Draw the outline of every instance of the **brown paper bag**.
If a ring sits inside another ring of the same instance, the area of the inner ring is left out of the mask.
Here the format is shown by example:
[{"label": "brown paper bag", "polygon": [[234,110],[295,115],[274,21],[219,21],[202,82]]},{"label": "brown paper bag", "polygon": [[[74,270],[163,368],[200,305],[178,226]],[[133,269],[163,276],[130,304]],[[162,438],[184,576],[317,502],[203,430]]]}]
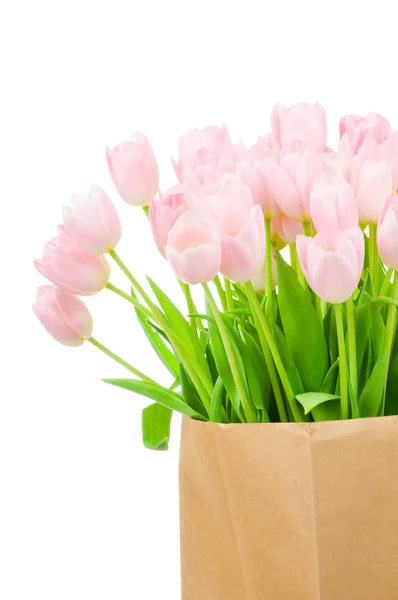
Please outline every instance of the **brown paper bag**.
[{"label": "brown paper bag", "polygon": [[183,419],[180,462],[180,490],[182,585],[182,600],[398,600],[398,416],[370,419],[314,423],[220,425]]}]

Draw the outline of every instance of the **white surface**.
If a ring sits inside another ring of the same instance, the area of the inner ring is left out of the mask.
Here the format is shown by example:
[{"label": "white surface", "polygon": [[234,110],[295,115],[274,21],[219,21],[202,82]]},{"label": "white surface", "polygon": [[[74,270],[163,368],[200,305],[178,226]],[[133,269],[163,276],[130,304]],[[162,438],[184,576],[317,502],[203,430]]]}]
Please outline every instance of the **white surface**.
[{"label": "white surface", "polygon": [[[178,423],[176,418],[171,452],[158,454],[143,450],[140,437],[140,414],[145,401],[99,382],[101,376],[119,376],[120,369],[89,346],[75,350],[63,348],[51,340],[30,312],[36,286],[42,282],[31,263],[59,221],[61,203],[67,201],[71,192],[99,182],[113,195],[125,226],[120,252],[139,277],[148,272],[170,292],[174,284],[165,262],[156,254],[143,213],[124,205],[114,191],[105,166],[104,146],[120,141],[138,128],[150,137],[161,165],[163,189],[173,181],[169,158],[175,151],[179,134],[189,127],[227,122],[235,139],[242,136],[249,142],[268,129],[268,116],[274,102],[321,101],[327,110],[334,144],[341,113],[379,111],[398,127],[397,80],[397,32],[392,0],[373,2],[333,0],[222,1],[214,0],[43,1],[15,1],[2,4],[0,19],[1,80],[0,147],[2,272],[1,289],[0,508],[0,599],[5,600],[146,600],[179,599],[178,497],[177,492]],[[167,381],[126,305],[106,292],[88,301],[95,318],[95,336],[142,369]],[[111,279],[125,285],[117,272]]]}]

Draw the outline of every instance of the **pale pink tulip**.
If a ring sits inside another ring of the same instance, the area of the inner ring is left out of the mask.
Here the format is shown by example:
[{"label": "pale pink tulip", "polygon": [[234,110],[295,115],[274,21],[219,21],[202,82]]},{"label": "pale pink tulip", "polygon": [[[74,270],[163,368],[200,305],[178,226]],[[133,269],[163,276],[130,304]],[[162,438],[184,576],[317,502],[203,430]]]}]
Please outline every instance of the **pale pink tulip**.
[{"label": "pale pink tulip", "polygon": [[387,199],[382,211],[378,225],[377,240],[380,258],[388,268],[398,271],[398,195],[393,192]]},{"label": "pale pink tulip", "polygon": [[282,214],[271,222],[274,223],[275,230],[278,231],[280,239],[286,244],[295,245],[297,236],[304,234],[304,228],[302,223],[296,220],[290,218],[283,214]]},{"label": "pale pink tulip", "polygon": [[56,340],[62,344],[68,346],[78,346],[82,344],[84,340],[90,337],[93,329],[93,323],[91,315],[84,303],[77,296],[63,292],[59,288],[49,285],[45,285],[38,288],[37,292],[36,301],[33,305],[33,309],[37,317],[50,335]]},{"label": "pale pink tulip", "polygon": [[70,204],[63,206],[63,217],[64,223],[71,238],[75,240],[80,247],[91,254],[98,255],[106,253],[115,248],[119,241],[121,236],[121,226],[119,218],[112,202],[105,192],[98,186],[92,186],[89,190],[87,194],[74,194],[71,199]]},{"label": "pale pink tulip", "polygon": [[358,227],[346,232],[335,230],[323,230],[313,238],[302,236],[297,236],[297,251],[301,267],[310,286],[321,299],[332,304],[338,304],[347,301],[353,294],[359,282],[363,266],[364,252],[364,239],[361,229]]},{"label": "pale pink tulip", "polygon": [[356,115],[351,115],[344,117],[340,120],[340,150],[345,153],[353,156],[358,154],[363,144],[366,139],[371,140],[376,144],[380,144],[387,140],[394,132],[388,121],[382,116],[372,112],[365,117],[361,117]]},{"label": "pale pink tulip", "polygon": [[282,212],[269,188],[266,176],[266,170],[268,162],[267,158],[259,159],[250,159],[248,155],[248,158],[240,160],[237,164],[236,171],[237,175],[250,190],[252,195],[253,203],[261,206],[264,214],[264,218],[269,219],[277,216]]},{"label": "pale pink tulip", "polygon": [[216,222],[221,230],[226,226],[227,228],[230,219],[238,218],[243,222],[248,216],[253,205],[253,201],[250,189],[236,176],[227,174],[215,183],[209,183],[203,187],[198,198],[193,197],[193,205],[196,210]]},{"label": "pale pink tulip", "polygon": [[[265,291],[265,262],[260,269],[254,275],[251,280],[253,287],[257,294],[263,294]],[[273,289],[275,289],[277,282],[277,269],[274,251],[272,249],[272,281]]]},{"label": "pale pink tulip", "polygon": [[221,161],[232,170],[236,162],[236,153],[227,128],[225,125],[221,128],[214,126],[209,126],[202,129],[195,128],[182,135],[179,141],[179,157],[177,161],[173,160],[173,165],[179,181],[183,180],[184,169],[189,166],[193,171],[199,167],[212,166],[218,165]]},{"label": "pale pink tulip", "polygon": [[321,162],[325,172],[329,172],[344,178],[347,178],[349,171],[351,159],[352,158],[341,152],[331,152],[329,151],[320,153]]},{"label": "pale pink tulip", "polygon": [[348,182],[337,175],[330,173],[324,173],[313,185],[310,198],[310,211],[313,223],[318,232],[324,229],[339,229],[343,230],[358,226],[358,209],[354,191]]},{"label": "pale pink tulip", "polygon": [[245,283],[252,279],[258,271],[262,268],[265,258],[265,238],[264,217],[261,208],[257,205],[252,207],[248,216],[245,217],[237,212],[230,214],[229,218],[220,223],[222,254],[222,259],[220,271],[226,277],[234,282]]},{"label": "pale pink tulip", "polygon": [[309,206],[310,202],[310,198],[313,182],[320,177],[324,170],[321,158],[317,152],[310,148],[302,145],[299,145],[289,150],[281,152],[278,158],[278,162],[267,161],[266,170],[266,178],[268,187],[270,194],[278,204],[283,212],[289,217],[301,221],[311,221]]},{"label": "pale pink tulip", "polygon": [[51,239],[43,249],[43,257],[33,262],[40,273],[57,286],[66,292],[81,295],[92,295],[102,290],[107,284],[110,274],[109,265],[103,256],[95,256],[88,253],[79,246],[68,234],[64,226],[59,226],[58,237]]},{"label": "pale pink tulip", "polygon": [[322,106],[318,102],[312,105],[307,103],[297,103],[290,107],[278,104],[274,108],[271,117],[272,134],[278,146],[285,149],[295,142],[302,142],[317,151],[326,149],[327,140],[327,125],[325,112]]},{"label": "pale pink tulip", "polygon": [[387,197],[394,191],[393,186],[393,180],[391,167],[383,161],[363,160],[357,155],[353,160],[351,165],[350,182],[355,194],[358,206],[359,216],[359,220],[361,224],[376,224],[378,221]]},{"label": "pale pink tulip", "polygon": [[182,176],[182,182],[187,191],[190,195],[194,194],[199,195],[203,187],[208,184],[213,183],[224,177],[225,175],[232,174],[232,170],[225,160],[221,159],[218,163],[207,165],[200,165],[193,169],[189,166],[187,166],[183,169]]},{"label": "pale pink tulip", "polygon": [[155,196],[158,190],[159,184],[159,175],[157,163],[152,148],[148,139],[142,133],[136,132],[131,141],[123,142],[112,149],[106,148],[106,155],[109,171],[118,192],[125,202],[131,205],[140,206],[146,206]]},{"label": "pale pink tulip", "polygon": [[180,215],[188,209],[188,205],[186,195],[186,191],[184,185],[178,184],[166,191],[165,194],[159,194],[159,199],[153,199],[150,204],[150,221],[154,238],[157,246],[161,254],[165,257],[165,249],[167,242],[169,232]]},{"label": "pale pink tulip", "polygon": [[211,281],[219,272],[221,264],[221,250],[220,235],[213,223],[201,215],[192,210],[188,210],[179,216],[168,235],[168,240],[165,250],[166,257],[179,279],[184,282],[193,285],[203,282]]},{"label": "pale pink tulip", "polygon": [[398,133],[394,132],[389,138],[381,143],[377,143],[374,139],[367,135],[364,140],[358,153],[362,160],[384,161],[386,163],[390,166],[392,171],[393,189],[395,190],[398,185]]}]

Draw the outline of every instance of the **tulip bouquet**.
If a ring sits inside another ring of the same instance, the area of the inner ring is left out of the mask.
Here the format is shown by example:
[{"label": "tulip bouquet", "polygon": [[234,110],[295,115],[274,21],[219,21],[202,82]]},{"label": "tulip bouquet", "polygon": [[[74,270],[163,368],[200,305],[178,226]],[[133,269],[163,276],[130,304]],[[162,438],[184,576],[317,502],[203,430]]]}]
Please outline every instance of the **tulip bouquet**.
[{"label": "tulip bouquet", "polygon": [[[398,296],[398,134],[382,116],[372,113],[365,117],[349,116],[341,119],[339,152],[328,147],[325,112],[320,105],[297,104],[291,107],[276,105],[271,116],[271,131],[249,148],[242,143],[233,144],[226,126],[191,130],[180,138],[178,159],[173,163],[177,181],[169,190],[160,193],[158,169],[151,145],[142,133],[106,152],[108,167],[118,193],[127,204],[145,208],[156,245],[178,278],[187,306],[184,314],[150,277],[143,286],[115,250],[121,236],[120,220],[108,195],[100,187],[93,187],[85,194],[75,194],[63,211],[63,224],[34,265],[53,284],[39,287],[33,312],[56,341],[75,347],[87,340],[115,360],[130,373],[129,377],[104,381],[149,398],[154,402],[143,411],[143,435],[147,448],[167,448],[172,410],[196,420],[224,423],[312,422],[398,414],[398,339],[396,335]],[[130,303],[153,350],[170,372],[170,387],[164,387],[109,350],[92,336],[93,320],[80,297],[98,293],[105,288]],[[121,290],[110,282],[108,255],[125,274],[127,289]],[[204,295],[203,306],[196,307],[190,286],[202,286]]]}]

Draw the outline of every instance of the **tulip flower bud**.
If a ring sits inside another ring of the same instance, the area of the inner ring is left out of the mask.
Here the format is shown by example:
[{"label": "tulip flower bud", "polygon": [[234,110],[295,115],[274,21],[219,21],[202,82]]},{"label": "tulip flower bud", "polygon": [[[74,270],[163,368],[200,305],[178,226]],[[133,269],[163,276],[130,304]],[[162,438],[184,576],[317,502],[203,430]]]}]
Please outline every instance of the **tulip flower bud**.
[{"label": "tulip flower bud", "polygon": [[356,115],[351,115],[344,117],[340,120],[340,150],[345,153],[354,156],[359,152],[366,138],[370,138],[377,144],[381,144],[395,133],[388,121],[384,117],[373,112],[365,117],[361,117]]},{"label": "tulip flower bud", "polygon": [[264,214],[264,218],[269,219],[277,216],[281,214],[281,210],[275,199],[268,188],[266,177],[266,173],[267,159],[255,160],[249,160],[246,157],[238,162],[236,170],[237,175],[250,190],[252,195],[253,203],[261,206]]},{"label": "tulip flower bud", "polygon": [[377,235],[377,240],[380,258],[388,268],[398,271],[398,195],[393,192],[387,199],[379,221]]},{"label": "tulip flower bud", "polygon": [[165,249],[167,242],[169,232],[180,215],[188,209],[184,185],[180,184],[172,187],[164,194],[160,194],[158,199],[153,199],[150,204],[150,221],[154,238],[157,246],[161,254],[165,257]]},{"label": "tulip flower bud", "polygon": [[[261,268],[254,275],[251,280],[254,290],[259,294],[263,294],[265,291],[265,264],[263,264]],[[274,290],[277,283],[277,269],[275,255],[274,251],[272,249],[272,285]]]},{"label": "tulip flower bud", "polygon": [[323,230],[313,238],[302,236],[297,236],[297,251],[302,270],[312,290],[324,301],[335,304],[343,303],[351,297],[360,280],[364,259],[364,240],[361,228],[357,227],[346,231],[332,230]]},{"label": "tulip flower bud", "polygon": [[84,340],[90,337],[93,329],[93,323],[91,315],[84,303],[77,296],[63,292],[58,288],[50,285],[45,285],[38,288],[37,292],[36,303],[32,306],[37,317],[50,335],[57,341],[66,346],[78,346],[82,344]]},{"label": "tulip flower bud", "polygon": [[91,254],[96,255],[104,254],[115,248],[119,241],[121,236],[121,226],[119,218],[112,202],[105,192],[98,186],[92,186],[89,190],[87,194],[74,194],[71,199],[70,206],[63,206],[63,219],[69,235],[82,249]]},{"label": "tulip flower bud", "polygon": [[159,185],[159,175],[157,163],[151,146],[147,138],[142,134],[138,132],[133,135],[132,141],[121,143],[112,149],[106,148],[106,157],[110,174],[113,180],[115,186],[122,199],[130,205],[139,206],[147,206],[157,193]]},{"label": "tulip flower bud", "polygon": [[[280,239],[284,244],[277,243],[277,248],[283,248],[283,244],[296,245],[296,236],[304,234],[304,228],[302,223],[290,218],[283,214],[282,214],[271,222],[271,226],[273,226],[278,233]],[[274,241],[273,237],[270,238]],[[271,231],[272,234],[272,228]]]},{"label": "tulip flower bud", "polygon": [[58,237],[51,239],[43,249],[43,257],[33,262],[40,273],[57,286],[66,292],[79,295],[92,295],[102,290],[107,284],[110,274],[109,265],[103,256],[93,256],[82,249],[68,234],[65,227],[60,226]]},{"label": "tulip flower bud", "polygon": [[298,103],[288,107],[278,104],[274,107],[271,117],[271,124],[273,136],[278,146],[285,149],[295,142],[302,142],[317,151],[326,149],[327,140],[327,127],[325,111],[319,103],[312,104],[302,103]]},{"label": "tulip flower bud", "polygon": [[196,284],[210,281],[218,274],[221,263],[221,252],[220,235],[213,223],[201,215],[192,210],[188,210],[179,216],[169,233],[165,253],[170,264],[181,281],[190,284]]},{"label": "tulip flower bud", "polygon": [[359,216],[359,220],[361,224],[377,224],[387,197],[394,191],[393,186],[392,169],[385,161],[362,160],[358,155],[352,160],[350,179],[351,184],[355,194],[358,206]]},{"label": "tulip flower bud", "polygon": [[358,207],[353,189],[347,181],[337,175],[330,173],[324,173],[321,177],[314,182],[310,197],[310,211],[313,223],[317,231],[325,229],[339,229],[343,230],[358,226]]}]

